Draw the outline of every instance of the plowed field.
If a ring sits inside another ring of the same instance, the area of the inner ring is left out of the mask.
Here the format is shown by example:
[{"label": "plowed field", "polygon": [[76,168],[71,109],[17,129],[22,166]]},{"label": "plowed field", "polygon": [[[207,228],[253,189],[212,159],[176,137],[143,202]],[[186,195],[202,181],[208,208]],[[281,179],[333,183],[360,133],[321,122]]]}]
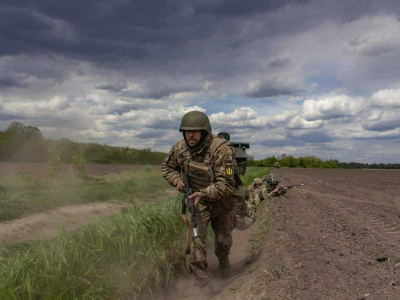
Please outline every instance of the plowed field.
[{"label": "plowed field", "polygon": [[207,288],[200,288],[187,279],[180,280],[170,292],[165,295],[164,299],[212,299],[359,299],[400,299],[400,172],[379,170],[329,170],[307,169],[279,169],[272,172],[283,185],[302,183],[306,185],[289,191],[287,197],[273,198],[267,202],[268,210],[267,215],[273,227],[266,236],[266,243],[255,259],[251,260],[243,245],[250,231],[233,231],[234,245],[230,254],[234,276],[227,280],[220,280],[217,275],[217,264],[211,246],[209,250],[211,282]]},{"label": "plowed field", "polygon": [[[255,263],[255,270],[239,277],[231,282],[230,287],[217,297],[223,299],[381,299],[400,299],[400,172],[396,170],[342,170],[296,169],[279,169],[273,171],[277,179],[284,185],[304,182],[305,186],[290,190],[287,198],[273,198],[269,203],[269,217],[272,223],[272,229],[267,238],[267,242],[260,257]],[[236,255],[233,247],[232,255]]]}]

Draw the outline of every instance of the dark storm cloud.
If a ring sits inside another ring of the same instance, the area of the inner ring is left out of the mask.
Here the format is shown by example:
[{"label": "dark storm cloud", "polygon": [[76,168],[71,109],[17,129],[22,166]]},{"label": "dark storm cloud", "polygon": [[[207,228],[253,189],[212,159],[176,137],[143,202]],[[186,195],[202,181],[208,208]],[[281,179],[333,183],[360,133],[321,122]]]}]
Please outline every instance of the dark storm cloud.
[{"label": "dark storm cloud", "polygon": [[[354,138],[357,140],[368,140],[371,142],[376,141],[374,140],[378,141],[382,142],[382,141],[388,141],[393,140],[398,141],[400,136],[398,133],[393,133],[391,134],[379,136],[370,136],[372,137],[367,136],[361,137],[363,136],[357,137]],[[395,156],[396,155],[398,154],[397,147],[396,147],[393,152]],[[381,145],[385,145],[386,143],[387,142],[383,142],[383,144]]]},{"label": "dark storm cloud", "polygon": [[309,130],[308,132],[298,136],[292,135],[289,131],[284,139],[274,139],[272,138],[260,143],[254,142],[251,144],[263,145],[261,146],[276,148],[289,146],[294,147],[300,147],[308,145],[321,145],[331,142],[335,139],[322,131],[316,130]]},{"label": "dark storm cloud", "polygon": [[374,57],[378,57],[384,55],[386,55],[398,49],[398,46],[396,45],[378,45],[376,46],[367,48],[362,50],[361,53],[362,54],[366,56]]},{"label": "dark storm cloud", "polygon": [[19,87],[20,88],[26,87],[26,84],[22,83],[19,79],[11,76],[0,76],[0,89],[7,88]]},{"label": "dark storm cloud", "polygon": [[335,139],[323,131],[317,130],[310,130],[303,134],[294,136],[289,134],[288,138],[291,139],[297,140],[303,142],[307,144],[310,143],[317,143],[315,144],[331,142]]},{"label": "dark storm cloud", "polygon": [[268,67],[269,66],[272,68],[281,68],[289,65],[290,63],[290,59],[288,58],[277,58],[268,63]]},{"label": "dark storm cloud", "polygon": [[287,1],[275,0],[264,1],[254,0],[231,0],[227,1],[215,0],[209,0],[205,1],[199,1],[194,5],[197,10],[201,13],[203,13],[221,16],[233,16],[241,17],[258,14],[264,12],[278,9],[282,7],[291,5],[299,3],[304,3],[311,2],[308,0],[291,0]]},{"label": "dark storm cloud", "polygon": [[[171,0],[167,1],[153,0],[143,1],[111,0],[69,0],[30,2],[7,0],[0,12],[0,26],[2,30],[2,54],[10,54],[48,51],[93,60],[99,63],[117,62],[127,57],[131,60],[141,60],[161,51],[161,56],[178,59],[185,51],[190,42],[210,39],[218,32],[225,32],[225,38],[236,36],[234,31],[229,34],[227,29],[236,30],[242,19],[256,19],[261,15],[284,8],[288,11],[293,11],[293,16],[282,24],[269,24],[267,19],[263,22],[271,26],[248,33],[242,40],[234,38],[234,43],[247,42],[249,37],[257,39],[262,32],[273,35],[297,31],[305,24],[317,25],[317,18],[355,18],[368,9],[385,7],[382,2],[388,3],[388,7],[395,7],[395,1],[380,1],[380,5],[374,5],[375,1],[364,1],[363,6],[357,5],[358,1],[334,1],[278,0],[265,1],[253,0],[231,0],[183,1]],[[315,14],[315,9],[320,6],[331,7],[324,16]],[[307,20],[314,14],[313,22]],[[227,40],[221,39],[219,43],[224,44]],[[209,46],[206,41],[201,48]],[[182,48],[176,54],[177,47]]]},{"label": "dark storm cloud", "polygon": [[120,95],[126,97],[133,97],[141,99],[161,99],[169,96],[175,93],[181,92],[185,92],[189,91],[189,90],[185,88],[173,87],[157,87],[151,88],[151,84],[147,84],[145,90],[129,90],[121,91]]},{"label": "dark storm cloud", "polygon": [[363,125],[363,129],[370,131],[377,131],[382,132],[392,130],[400,127],[400,119],[395,119],[397,120],[390,120],[374,122],[375,123]]},{"label": "dark storm cloud", "polygon": [[119,92],[127,88],[128,86],[126,82],[124,81],[120,81],[115,83],[111,83],[101,84],[96,86],[95,89],[99,90],[103,90],[114,93]]},{"label": "dark storm cloud", "polygon": [[[236,47],[259,37],[256,33],[243,35],[243,40],[236,38],[235,30],[240,29],[241,19],[269,12],[284,7],[301,5],[310,1],[260,1],[256,0],[246,1],[233,0],[217,1],[213,0],[203,1],[126,1],[70,0],[31,2],[27,4],[22,2],[9,0],[0,11],[0,21],[2,45],[0,54],[43,53],[54,53],[96,62],[105,66],[111,62],[122,69],[127,66],[123,63],[128,57],[131,62],[151,59],[153,63],[169,64],[164,59],[178,61],[195,51],[207,51],[207,47],[217,50],[229,45]],[[222,34],[221,39],[213,40],[217,33]],[[219,43],[211,46],[210,42]],[[268,34],[274,33],[271,29]]]},{"label": "dark storm cloud", "polygon": [[[167,97],[179,89],[164,88],[154,91],[154,86],[148,81],[155,77],[164,82],[170,82],[172,86],[181,80],[180,91],[200,90],[198,86],[193,89],[193,83],[207,80],[218,81],[220,89],[232,89],[230,83],[223,83],[234,76],[247,75],[259,68],[264,72],[270,72],[253,61],[261,53],[246,54],[252,44],[268,37],[268,42],[264,43],[262,53],[266,54],[274,48],[274,40],[313,28],[328,20],[351,20],[374,11],[389,7],[391,13],[395,13],[396,1],[380,1],[378,6],[375,1],[364,1],[362,7],[355,1],[339,1],[273,0],[269,1],[249,0],[205,0],[201,1],[153,0],[146,1],[112,0],[61,0],[57,1],[47,0],[32,2],[13,0],[7,0],[0,10],[0,36],[1,40],[0,55],[14,55],[18,54],[33,55],[59,55],[63,57],[92,62],[97,65],[127,73],[133,76],[142,78],[145,90],[127,95],[143,98],[160,98]],[[293,85],[273,84],[269,82],[245,91],[244,96],[257,98],[297,94],[305,90],[303,86]],[[275,71],[290,65],[290,59],[282,57],[271,61],[266,65]],[[119,92],[123,90],[122,86],[101,82],[96,88],[113,92]],[[371,53],[389,51],[382,49],[374,49]],[[236,86],[239,91],[245,88]]]},{"label": "dark storm cloud", "polygon": [[300,82],[278,81],[271,80],[269,81],[260,82],[252,86],[245,89],[243,93],[244,97],[255,98],[273,97],[280,96],[284,96],[297,95],[305,91]]},{"label": "dark storm cloud", "polygon": [[303,146],[306,144],[305,143],[299,140],[281,139],[269,139],[268,141],[262,142],[254,142],[250,144],[258,145],[266,147],[275,148],[280,148],[288,146],[299,147]]},{"label": "dark storm cloud", "polygon": [[[18,120],[25,119],[23,118],[22,118],[18,116],[12,115],[2,114],[0,110],[0,121]],[[0,109],[1,111],[1,107],[0,105]]]}]

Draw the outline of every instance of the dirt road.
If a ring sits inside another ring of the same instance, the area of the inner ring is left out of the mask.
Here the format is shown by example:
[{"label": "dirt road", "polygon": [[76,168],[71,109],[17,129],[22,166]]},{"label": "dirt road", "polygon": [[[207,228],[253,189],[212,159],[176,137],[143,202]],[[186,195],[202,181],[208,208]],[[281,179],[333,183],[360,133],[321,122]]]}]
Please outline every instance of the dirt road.
[{"label": "dirt road", "polygon": [[65,231],[70,232],[76,230],[89,221],[88,219],[108,216],[117,212],[124,208],[130,208],[132,204],[124,203],[112,203],[106,202],[104,203],[95,203],[61,207],[56,209],[28,216],[15,220],[0,223],[0,252],[1,254],[2,245],[7,243],[40,239],[49,239],[60,231],[62,225]]},{"label": "dirt road", "polygon": [[305,186],[288,192],[288,198],[274,198],[270,201],[268,214],[272,224],[272,230],[267,236],[267,242],[258,260],[254,262],[254,271],[245,273],[231,282],[225,290],[215,296],[215,299],[391,299],[400,299],[400,172],[385,170],[324,170],[302,169],[281,169],[272,171],[282,184],[304,183]]},{"label": "dirt road", "polygon": [[[18,163],[0,162],[0,178],[20,172],[28,172],[38,178],[45,179],[49,179],[49,169],[47,163]],[[145,165],[129,164],[104,164],[88,163],[85,165],[87,174],[92,175],[101,175],[124,172],[130,170],[139,170],[146,166]],[[63,177],[68,177],[74,175],[74,168],[73,164],[69,163],[62,163],[61,168],[60,175]],[[152,166],[157,168],[160,166]]]}]

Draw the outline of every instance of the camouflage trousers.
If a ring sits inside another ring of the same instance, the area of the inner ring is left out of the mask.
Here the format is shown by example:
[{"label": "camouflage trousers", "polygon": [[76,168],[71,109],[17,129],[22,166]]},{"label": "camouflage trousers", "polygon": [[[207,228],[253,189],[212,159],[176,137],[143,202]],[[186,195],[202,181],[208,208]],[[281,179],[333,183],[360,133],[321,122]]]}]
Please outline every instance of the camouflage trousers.
[{"label": "camouflage trousers", "polygon": [[229,255],[231,247],[233,243],[231,234],[234,227],[235,217],[235,211],[233,211],[216,216],[212,216],[208,208],[200,212],[196,212],[196,218],[198,234],[198,237],[193,237],[191,252],[188,258],[188,263],[190,270],[195,276],[198,279],[208,279],[208,270],[206,242],[207,227],[210,222],[215,235],[214,248],[214,252],[219,259],[221,259]]},{"label": "camouflage trousers", "polygon": [[247,203],[248,207],[253,209],[255,211],[259,204],[260,204],[261,200],[260,194],[258,193],[250,193],[249,199]]}]

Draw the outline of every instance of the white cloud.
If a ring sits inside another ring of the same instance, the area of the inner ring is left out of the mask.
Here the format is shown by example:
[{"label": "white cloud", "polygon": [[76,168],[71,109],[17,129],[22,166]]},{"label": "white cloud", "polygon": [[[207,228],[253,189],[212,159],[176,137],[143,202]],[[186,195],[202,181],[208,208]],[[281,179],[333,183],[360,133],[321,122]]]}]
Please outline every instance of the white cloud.
[{"label": "white cloud", "polygon": [[400,89],[384,89],[378,91],[372,95],[371,100],[371,104],[373,107],[377,107],[384,108],[384,107],[391,108],[400,108]]},{"label": "white cloud", "polygon": [[324,121],[318,120],[313,121],[309,121],[305,119],[300,116],[295,116],[290,122],[287,127],[290,129],[318,129],[322,127],[324,123]]},{"label": "white cloud", "polygon": [[231,113],[227,113],[221,112],[210,115],[210,121],[217,123],[238,122],[242,122],[251,120],[257,117],[257,112],[252,109],[248,107],[241,107],[243,108],[236,109]]},{"label": "white cloud", "polygon": [[322,120],[326,120],[338,118],[349,117],[353,117],[357,115],[364,109],[365,105],[364,99],[360,98],[354,98],[344,95],[335,95],[326,97],[320,100],[305,100],[303,104],[303,116],[305,120],[309,121]]}]

